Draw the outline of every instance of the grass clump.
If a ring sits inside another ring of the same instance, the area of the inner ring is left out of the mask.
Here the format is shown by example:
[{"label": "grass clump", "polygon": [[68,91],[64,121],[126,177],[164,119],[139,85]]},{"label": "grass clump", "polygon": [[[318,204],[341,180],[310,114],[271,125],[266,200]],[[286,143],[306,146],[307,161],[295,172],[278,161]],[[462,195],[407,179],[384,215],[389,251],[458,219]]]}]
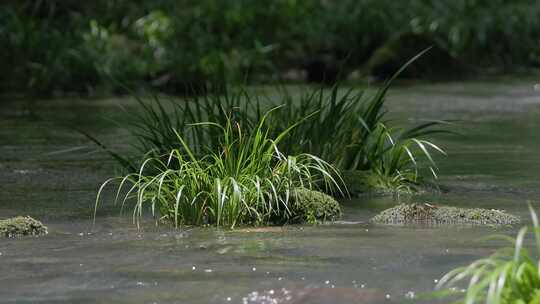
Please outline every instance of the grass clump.
[{"label": "grass clump", "polygon": [[369,188],[390,189],[394,191],[412,192],[421,184],[422,175],[419,171],[425,167],[436,178],[437,166],[432,156],[433,152],[445,154],[443,150],[432,142],[426,139],[429,135],[444,131],[437,127],[448,123],[443,121],[432,121],[414,126],[410,128],[391,127],[387,120],[384,105],[386,94],[389,87],[383,87],[374,96],[366,97],[364,92],[350,90],[339,96],[339,87],[335,86],[327,95],[321,90],[315,95],[307,95],[301,99],[299,105],[289,101],[285,110],[289,109],[290,113],[282,114],[281,121],[294,121],[309,115],[310,117],[296,129],[283,145],[283,149],[291,153],[308,152],[330,161],[346,175],[358,175],[358,172],[364,172],[365,179],[360,180]]},{"label": "grass clump", "polygon": [[387,112],[384,106],[387,94],[393,81],[407,68],[430,49],[426,49],[412,58],[406,63],[371,96],[364,91],[356,91],[352,89],[340,94],[340,88],[338,84],[327,93],[322,89],[303,96],[298,103],[290,99],[286,99],[287,111],[280,117],[280,121],[297,121],[303,117],[310,116],[306,121],[293,131],[293,135],[288,138],[284,146],[284,151],[297,152],[302,151],[317,155],[324,159],[329,160],[340,170],[352,176],[358,176],[359,171],[364,173],[361,182],[370,188],[389,189],[393,191],[413,192],[421,182],[420,170],[426,169],[436,178],[437,167],[433,157],[433,152],[445,154],[442,149],[426,138],[434,134],[448,132],[442,127],[450,122],[444,121],[430,121],[407,128],[391,126],[386,116]]},{"label": "grass clump", "polygon": [[536,254],[532,254],[524,247],[525,239],[528,230],[526,226],[519,231],[516,239],[505,237],[514,247],[504,248],[487,258],[480,259],[465,267],[458,268],[449,272],[439,281],[437,288],[441,289],[454,287],[464,280],[470,280],[463,298],[460,302],[468,304],[477,303],[504,304],[529,304],[540,303],[540,262],[538,258],[540,251],[540,228],[535,211],[530,207],[533,224],[532,230],[534,234],[536,243]]},{"label": "grass clump", "polygon": [[[265,107],[261,99],[248,93],[244,89],[234,90],[228,89],[221,93],[208,93],[198,96],[194,96],[183,100],[167,99],[153,95],[152,105],[139,98],[136,99],[142,110],[129,112],[131,118],[128,122],[128,128],[137,141],[135,147],[140,154],[157,157],[167,153],[182,144],[177,132],[190,144],[191,152],[198,156],[202,156],[211,151],[216,151],[221,147],[222,133],[221,128],[193,128],[193,124],[198,124],[202,122],[210,122],[224,126],[232,120],[241,125],[244,131],[255,129],[262,120],[264,125],[269,125],[268,121],[278,114],[280,110],[276,111],[269,117],[263,118],[265,114],[261,108],[280,107],[276,104],[269,104]],[[272,135],[277,135],[286,128],[268,128]],[[291,124],[296,124],[297,120]]]},{"label": "grass clump", "polygon": [[[443,150],[427,138],[436,133],[447,132],[441,127],[449,123],[445,121],[430,121],[407,128],[391,126],[386,117],[385,103],[386,95],[393,80],[408,66],[424,53],[420,53],[407,63],[372,96],[363,91],[351,89],[343,92],[338,84],[328,91],[322,88],[307,92],[298,99],[294,98],[285,90],[275,99],[266,98],[241,90],[226,90],[221,94],[209,93],[180,101],[172,100],[166,101],[154,95],[153,105],[139,99],[142,111],[130,113],[131,119],[127,126],[137,141],[137,151],[146,157],[161,158],[181,144],[176,129],[190,145],[191,153],[200,158],[204,157],[209,151],[216,152],[222,148],[222,134],[220,128],[192,128],[193,124],[208,121],[224,126],[232,119],[242,126],[244,132],[256,129],[259,122],[263,121],[270,137],[281,138],[275,145],[286,155],[295,155],[307,153],[328,161],[344,174],[353,193],[375,190],[379,192],[415,192],[422,183],[423,171],[429,171],[435,179],[437,169],[432,153],[445,154]],[[109,150],[129,171],[136,171],[136,164]],[[263,119],[264,109],[280,107],[272,115]],[[103,147],[97,140],[90,136],[88,137]],[[184,157],[186,150],[180,150]],[[292,124],[295,128],[287,129]],[[288,135],[282,137],[283,131]]]},{"label": "grass clump", "polygon": [[[310,212],[294,206],[299,202],[298,197],[302,196],[303,188],[329,191],[340,190],[337,171],[328,163],[316,156],[303,153],[293,156],[288,156],[279,151],[279,144],[296,125],[292,125],[275,136],[265,123],[272,110],[263,116],[256,126],[250,129],[234,118],[233,112],[228,112],[224,125],[214,121],[193,124],[190,128],[210,130],[220,135],[213,144],[200,147],[197,142],[191,142],[187,140],[186,134],[176,131],[177,140],[180,144],[169,152],[166,157],[152,157],[145,160],[137,172],[115,179],[120,181],[117,198],[123,189],[127,189],[121,204],[125,203],[130,199],[134,199],[133,217],[138,224],[146,207],[160,220],[170,221],[174,226],[185,225],[212,225],[222,227],[233,227],[241,225],[264,225],[287,222],[292,219],[303,218],[302,212]],[[103,188],[113,179],[103,183],[98,194],[96,208]],[[206,153],[196,153],[197,149],[205,149]],[[326,214],[322,214],[320,220],[325,220]],[[314,210],[314,217],[319,214]]]}]

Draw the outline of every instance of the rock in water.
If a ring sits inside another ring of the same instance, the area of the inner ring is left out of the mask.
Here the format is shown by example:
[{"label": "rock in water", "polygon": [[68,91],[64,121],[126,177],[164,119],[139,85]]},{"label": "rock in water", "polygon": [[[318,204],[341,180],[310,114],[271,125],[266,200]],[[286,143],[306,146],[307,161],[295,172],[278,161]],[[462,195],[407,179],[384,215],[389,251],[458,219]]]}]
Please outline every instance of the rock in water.
[{"label": "rock in water", "polygon": [[341,216],[341,211],[339,203],[332,197],[324,193],[304,188],[297,188],[292,195],[291,212],[293,216],[293,222],[308,223],[314,223],[335,220]]},{"label": "rock in water", "polygon": [[429,204],[401,204],[392,208],[386,209],[371,219],[373,223],[394,224],[459,224],[482,225],[508,225],[519,224],[520,218],[500,210],[475,208],[471,209],[446,206],[436,206]]},{"label": "rock in water", "polygon": [[29,216],[24,217],[20,216],[3,220],[0,220],[0,235],[5,237],[12,238],[23,236],[35,236],[44,235],[48,233],[47,227],[43,225],[40,221],[36,220]]},{"label": "rock in water", "polygon": [[467,70],[464,64],[460,62],[441,46],[433,39],[426,35],[411,33],[403,33],[392,39],[376,50],[366,65],[367,71],[370,75],[382,79],[388,79],[402,67],[407,62],[426,48],[431,47],[431,49],[404,70],[399,76],[401,78],[433,78],[452,79],[466,74]]}]

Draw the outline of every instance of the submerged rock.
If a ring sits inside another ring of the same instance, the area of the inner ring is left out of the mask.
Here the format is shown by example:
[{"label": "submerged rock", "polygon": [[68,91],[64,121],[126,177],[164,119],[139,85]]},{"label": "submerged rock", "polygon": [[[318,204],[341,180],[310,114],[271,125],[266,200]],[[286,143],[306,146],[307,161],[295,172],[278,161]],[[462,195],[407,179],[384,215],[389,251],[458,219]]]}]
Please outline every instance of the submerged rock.
[{"label": "submerged rock", "polygon": [[33,236],[44,235],[48,233],[47,227],[43,225],[40,221],[36,220],[29,216],[24,217],[20,216],[3,220],[0,220],[0,236],[11,238],[23,236],[27,236],[31,235]]},{"label": "submerged rock", "polygon": [[297,188],[292,198],[293,202],[291,205],[291,212],[293,215],[293,222],[308,223],[314,223],[335,220],[341,216],[341,209],[339,203],[332,197],[324,193],[317,191],[304,188]]},{"label": "submerged rock", "polygon": [[400,78],[421,78],[425,77],[434,78],[453,78],[465,74],[466,70],[465,65],[456,59],[433,39],[427,35],[411,33],[403,33],[385,43],[378,49],[374,53],[366,65],[369,74],[380,79],[386,79],[390,77],[395,73],[407,62],[422,51],[429,47],[432,47],[428,52],[418,59],[400,74]]},{"label": "submerged rock", "polygon": [[401,204],[392,208],[386,209],[371,219],[373,223],[394,224],[460,224],[483,225],[508,225],[519,224],[520,218],[500,210],[475,208],[470,209],[466,208],[461,208],[446,206],[437,206],[429,204]]}]

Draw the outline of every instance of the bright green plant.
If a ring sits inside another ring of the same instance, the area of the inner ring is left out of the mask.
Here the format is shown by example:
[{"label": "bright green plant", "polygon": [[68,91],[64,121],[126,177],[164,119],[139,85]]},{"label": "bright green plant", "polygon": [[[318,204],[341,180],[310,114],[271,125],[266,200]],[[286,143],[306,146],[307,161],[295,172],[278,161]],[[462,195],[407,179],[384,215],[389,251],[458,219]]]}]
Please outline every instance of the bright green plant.
[{"label": "bright green plant", "polygon": [[316,156],[308,154],[299,154],[295,156],[287,156],[280,152],[278,145],[296,125],[292,125],[276,136],[271,136],[271,130],[264,124],[270,112],[264,114],[253,128],[246,128],[229,112],[223,124],[213,121],[192,125],[192,128],[215,129],[219,135],[217,147],[207,146],[199,149],[207,149],[207,154],[198,154],[192,147],[197,146],[183,134],[176,133],[179,145],[171,150],[165,158],[149,158],[144,161],[138,172],[105,182],[98,193],[96,203],[97,207],[103,188],[112,180],[119,180],[117,200],[122,190],[127,190],[122,201],[122,206],[131,199],[135,201],[133,212],[134,220],[138,223],[146,206],[158,220],[167,220],[176,226],[183,225],[211,225],[229,227],[241,225],[259,225],[285,222],[303,215],[295,214],[294,210],[303,210],[293,205],[303,203],[294,199],[298,188],[333,190],[341,191],[339,184],[339,176],[332,166]]},{"label": "bright green plant", "polygon": [[534,234],[536,243],[536,252],[534,256],[525,247],[525,239],[528,230],[526,226],[520,230],[515,240],[509,237],[501,237],[512,243],[514,247],[501,249],[490,257],[477,260],[468,266],[455,269],[446,274],[438,283],[437,288],[441,289],[457,287],[461,281],[470,280],[463,298],[460,302],[468,304],[478,303],[501,304],[531,304],[540,303],[540,261],[537,257],[540,253],[540,228],[537,216],[533,208],[529,206],[533,224],[532,230]]}]

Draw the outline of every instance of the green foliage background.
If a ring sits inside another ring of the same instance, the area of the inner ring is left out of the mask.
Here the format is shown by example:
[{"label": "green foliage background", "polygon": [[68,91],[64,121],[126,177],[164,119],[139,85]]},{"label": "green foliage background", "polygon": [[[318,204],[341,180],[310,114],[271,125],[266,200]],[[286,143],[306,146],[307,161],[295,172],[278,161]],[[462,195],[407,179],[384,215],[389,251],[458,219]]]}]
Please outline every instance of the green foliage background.
[{"label": "green foliage background", "polygon": [[347,70],[361,67],[376,48],[392,37],[403,32],[427,33],[452,54],[465,62],[483,66],[509,67],[538,65],[540,61],[540,2],[532,0],[419,0],[405,1],[383,0],[347,0],[335,1],[313,0],[276,0],[263,2],[251,0],[217,1],[213,0],[178,0],[131,1],[123,0],[69,1],[50,0],[46,1],[9,1],[0,8],[0,41],[2,48],[0,84],[2,90],[31,92],[43,95],[61,91],[92,92],[96,90],[115,91],[121,83],[129,85],[143,83],[180,93],[186,88],[204,88],[206,83],[225,78],[229,81],[265,81],[277,77],[286,69],[302,67],[307,60],[326,55],[338,61],[347,59]]}]

